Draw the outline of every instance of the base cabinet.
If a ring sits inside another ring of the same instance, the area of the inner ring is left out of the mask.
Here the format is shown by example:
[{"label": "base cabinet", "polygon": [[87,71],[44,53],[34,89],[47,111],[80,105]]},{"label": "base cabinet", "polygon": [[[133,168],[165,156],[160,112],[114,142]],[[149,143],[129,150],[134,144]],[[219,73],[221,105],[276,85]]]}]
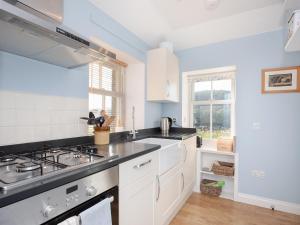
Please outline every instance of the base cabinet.
[{"label": "base cabinet", "polygon": [[119,165],[119,225],[168,225],[191,193],[194,186],[196,175],[196,137],[192,137],[183,141],[182,142],[182,158],[178,164],[162,175],[158,176],[159,166],[159,156],[158,151],[139,157]]},{"label": "base cabinet", "polygon": [[156,182],[154,178],[147,177],[142,181],[137,182],[139,183],[135,183],[120,191],[120,212],[119,216],[120,220],[120,225],[156,225]]},{"label": "base cabinet", "polygon": [[179,167],[175,167],[167,173],[159,178],[159,191],[160,189],[159,197],[157,203],[157,213],[158,223],[159,225],[163,225],[168,224],[168,222],[173,213],[177,206],[180,200],[180,196],[182,191],[182,180],[181,171]]}]

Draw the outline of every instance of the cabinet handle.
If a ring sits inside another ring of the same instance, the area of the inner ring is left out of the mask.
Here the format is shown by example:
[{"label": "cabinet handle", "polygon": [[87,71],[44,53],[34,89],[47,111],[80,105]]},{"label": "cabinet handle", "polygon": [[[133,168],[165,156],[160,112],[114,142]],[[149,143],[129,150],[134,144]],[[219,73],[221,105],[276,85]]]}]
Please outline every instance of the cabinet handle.
[{"label": "cabinet handle", "polygon": [[181,174],[182,178],[182,192],[183,192],[185,187],[185,183],[184,174],[183,173]]},{"label": "cabinet handle", "polygon": [[160,181],[159,176],[156,176],[157,182],[157,190],[158,188],[157,192],[157,196],[156,201],[158,201],[160,197]]},{"label": "cabinet handle", "polygon": [[146,166],[146,165],[151,163],[152,161],[153,160],[149,160],[145,162],[134,166],[133,168],[136,169],[142,168],[142,167]]},{"label": "cabinet handle", "polygon": [[185,148],[185,153],[184,162],[186,162],[187,158],[188,151],[185,144],[183,142],[184,150]]}]

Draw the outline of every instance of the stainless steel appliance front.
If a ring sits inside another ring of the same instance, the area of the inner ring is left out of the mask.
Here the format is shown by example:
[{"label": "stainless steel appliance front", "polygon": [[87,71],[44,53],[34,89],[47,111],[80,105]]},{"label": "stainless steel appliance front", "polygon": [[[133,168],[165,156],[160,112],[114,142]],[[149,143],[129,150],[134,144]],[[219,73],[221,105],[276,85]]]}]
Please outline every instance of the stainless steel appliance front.
[{"label": "stainless steel appliance front", "polygon": [[24,200],[18,202],[0,209],[0,225],[37,225],[45,223],[65,213],[103,193],[114,187],[118,186],[119,175],[118,174],[118,166],[105,170],[91,175],[67,184],[48,191]]}]

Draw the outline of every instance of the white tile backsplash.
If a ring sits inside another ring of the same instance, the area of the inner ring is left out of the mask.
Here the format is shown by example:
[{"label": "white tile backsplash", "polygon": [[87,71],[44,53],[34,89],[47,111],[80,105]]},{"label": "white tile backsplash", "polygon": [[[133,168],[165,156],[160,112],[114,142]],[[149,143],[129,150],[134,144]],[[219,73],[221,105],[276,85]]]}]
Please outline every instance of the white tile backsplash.
[{"label": "white tile backsplash", "polygon": [[0,145],[5,145],[31,142],[67,138],[82,136],[88,135],[86,121],[80,120],[80,117],[84,116],[88,116],[88,99],[66,97],[41,95],[26,93],[4,91],[0,91]]}]

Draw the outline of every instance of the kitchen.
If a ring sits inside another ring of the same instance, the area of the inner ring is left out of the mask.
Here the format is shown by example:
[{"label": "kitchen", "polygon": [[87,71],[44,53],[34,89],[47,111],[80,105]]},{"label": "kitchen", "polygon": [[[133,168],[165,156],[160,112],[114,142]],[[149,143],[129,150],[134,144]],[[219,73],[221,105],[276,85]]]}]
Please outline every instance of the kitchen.
[{"label": "kitchen", "polygon": [[[253,3],[232,3],[228,9],[223,1],[118,1],[73,1],[69,0],[41,1],[28,0],[20,1],[2,1],[0,3],[0,153],[0,224],[90,224],[124,225],[153,224],[300,224],[300,205],[299,180],[296,175],[299,158],[297,131],[300,85],[298,81],[300,56],[298,18],[299,1],[257,1]],[[206,30],[208,36],[191,29],[193,20],[203,21],[198,27]],[[215,166],[229,170],[229,175],[218,175]],[[203,17],[197,12],[190,17],[194,4],[203,10]],[[161,14],[177,29],[170,31]],[[185,9],[183,18],[177,15],[181,7]],[[204,181],[216,179],[216,183],[205,185]],[[281,13],[275,22],[272,13]],[[287,33],[288,21],[294,21],[290,25],[290,34]],[[228,162],[226,167],[215,162]],[[215,24],[219,29],[208,29]],[[263,19],[267,23],[259,23]]]}]

